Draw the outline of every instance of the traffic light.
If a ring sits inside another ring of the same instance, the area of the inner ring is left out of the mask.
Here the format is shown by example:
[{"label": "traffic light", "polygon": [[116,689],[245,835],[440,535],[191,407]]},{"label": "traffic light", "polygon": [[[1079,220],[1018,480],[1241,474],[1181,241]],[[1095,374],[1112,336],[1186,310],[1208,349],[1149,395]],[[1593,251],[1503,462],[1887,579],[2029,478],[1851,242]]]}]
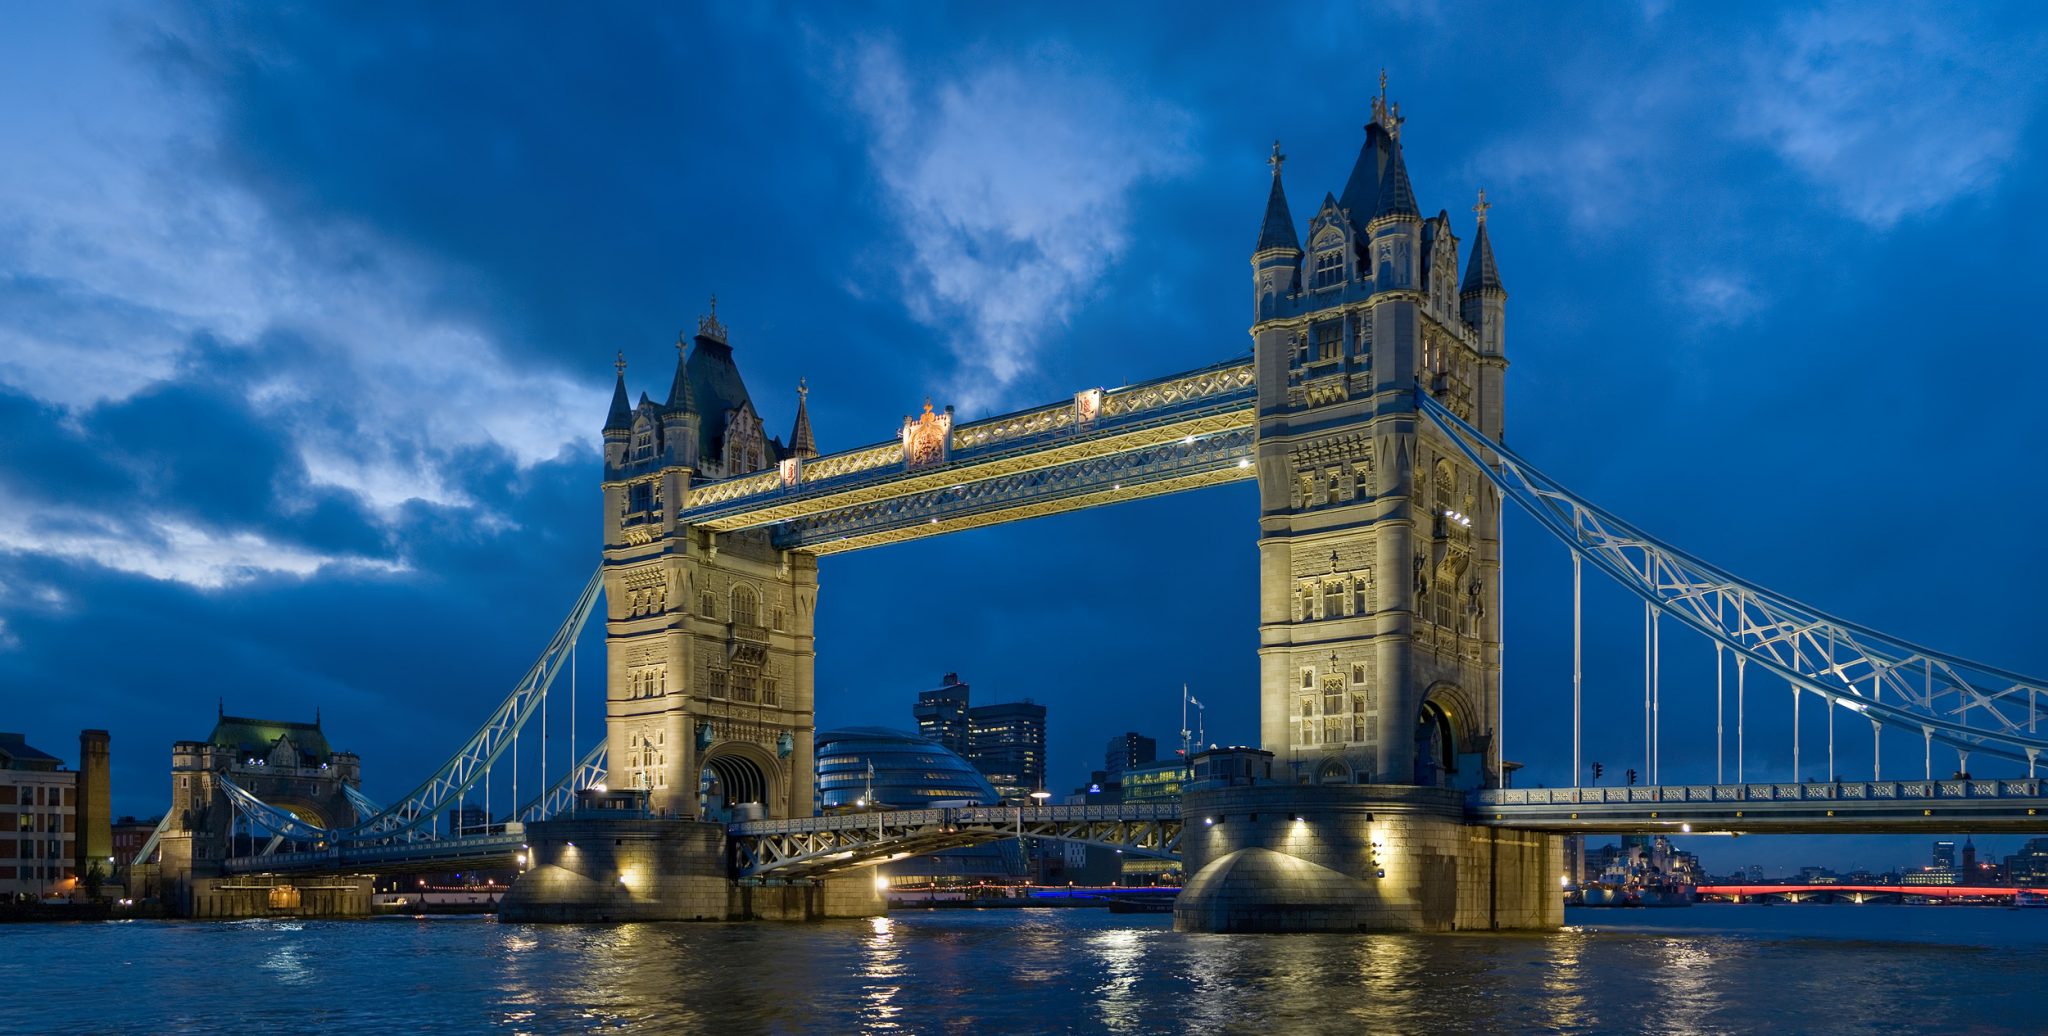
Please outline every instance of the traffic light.
[{"label": "traffic light", "polygon": [[1598,761],[1591,763],[1591,773],[1593,780],[1596,786],[1604,771],[1604,765]]},{"label": "traffic light", "polygon": [[1628,786],[1632,786],[1636,783],[1638,775],[1635,768],[1629,768],[1626,772],[1626,778]]}]

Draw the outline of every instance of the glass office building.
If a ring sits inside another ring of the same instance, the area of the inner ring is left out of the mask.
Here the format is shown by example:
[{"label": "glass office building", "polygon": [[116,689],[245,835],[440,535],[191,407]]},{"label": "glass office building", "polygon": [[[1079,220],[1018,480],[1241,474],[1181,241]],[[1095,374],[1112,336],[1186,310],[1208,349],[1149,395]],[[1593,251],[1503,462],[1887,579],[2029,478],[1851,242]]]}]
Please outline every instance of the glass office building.
[{"label": "glass office building", "polygon": [[1000,803],[1000,796],[988,780],[958,754],[933,741],[902,731],[876,727],[860,727],[820,732],[816,738],[818,806],[827,812],[868,807],[904,809],[940,805],[988,805]]}]

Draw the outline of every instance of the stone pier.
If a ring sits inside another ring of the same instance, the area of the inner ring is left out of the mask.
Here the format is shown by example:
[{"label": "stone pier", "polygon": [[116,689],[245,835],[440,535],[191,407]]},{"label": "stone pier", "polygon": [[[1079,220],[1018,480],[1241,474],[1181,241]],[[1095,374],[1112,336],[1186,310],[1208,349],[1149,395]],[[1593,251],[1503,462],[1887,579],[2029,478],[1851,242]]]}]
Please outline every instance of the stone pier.
[{"label": "stone pier", "polygon": [[310,918],[349,918],[370,916],[375,876],[336,874],[332,875],[242,875],[218,877],[192,877],[182,884],[174,901],[167,901],[166,908],[174,916],[192,919],[227,920],[266,917]]},{"label": "stone pier", "polygon": [[1185,931],[1236,932],[1311,931],[1446,931],[1555,928],[1563,922],[1561,836],[1490,828],[1464,823],[1463,794],[1449,789],[1401,785],[1306,785],[1266,782],[1192,790],[1184,797],[1182,850],[1190,880],[1175,905],[1175,927]]},{"label": "stone pier", "polygon": [[887,906],[869,871],[858,871],[846,877],[805,883],[743,884],[730,879],[725,827],[716,823],[663,819],[581,818],[529,824],[527,869],[505,894],[498,911],[501,921],[571,923],[641,921],[813,920],[879,916]]}]

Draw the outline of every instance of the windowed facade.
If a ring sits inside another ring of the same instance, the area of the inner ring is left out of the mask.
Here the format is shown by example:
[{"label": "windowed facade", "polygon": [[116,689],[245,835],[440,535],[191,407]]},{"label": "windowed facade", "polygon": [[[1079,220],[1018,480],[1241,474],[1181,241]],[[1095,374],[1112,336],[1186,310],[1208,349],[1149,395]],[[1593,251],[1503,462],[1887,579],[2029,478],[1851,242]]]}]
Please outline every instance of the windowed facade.
[{"label": "windowed facade", "polygon": [[1313,262],[1312,287],[1319,289],[1340,284],[1345,278],[1345,265],[1342,247],[1322,250],[1315,254]]},{"label": "windowed facade", "polygon": [[1318,322],[1313,326],[1311,334],[1312,344],[1312,356],[1317,361],[1331,361],[1340,358],[1343,344],[1342,323],[1337,320]]}]

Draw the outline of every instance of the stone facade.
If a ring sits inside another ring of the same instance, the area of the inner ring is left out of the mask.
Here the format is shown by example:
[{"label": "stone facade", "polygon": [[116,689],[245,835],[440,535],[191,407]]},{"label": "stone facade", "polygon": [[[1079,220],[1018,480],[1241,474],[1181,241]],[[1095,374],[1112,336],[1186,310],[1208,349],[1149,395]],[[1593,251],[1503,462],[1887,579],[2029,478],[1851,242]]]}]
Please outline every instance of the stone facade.
[{"label": "stone facade", "polygon": [[194,919],[239,919],[261,917],[333,918],[370,916],[376,876],[370,875],[322,875],[260,875],[190,878],[184,882],[176,916]]},{"label": "stone facade", "polygon": [[1485,228],[1483,202],[1465,284],[1458,284],[1458,243],[1447,213],[1421,218],[1402,156],[1398,108],[1381,96],[1342,199],[1327,196],[1310,221],[1304,249],[1282,189],[1277,145],[1266,217],[1252,261],[1255,311],[1252,329],[1259,403],[1261,733],[1287,780],[1316,784],[1414,783],[1471,788],[1497,784],[1499,761],[1493,747],[1500,677],[1500,500],[1488,481],[1416,411],[1415,392],[1428,391],[1493,437],[1503,431],[1504,301]]},{"label": "stone facade", "polygon": [[729,881],[726,830],[718,823],[678,820],[569,819],[532,824],[528,829],[528,867],[500,902],[500,920],[519,922],[604,922],[643,921],[808,920],[881,915],[887,908],[869,870],[857,871],[847,877],[801,884],[751,885]]},{"label": "stone facade", "polygon": [[766,436],[713,310],[691,342],[678,341],[678,361],[667,402],[656,404],[643,393],[637,406],[629,404],[622,364],[605,436],[604,559],[607,642],[607,723],[609,780],[616,786],[647,789],[656,816],[693,818],[705,815],[708,806],[699,796],[699,775],[709,769],[718,779],[709,810],[756,802],[769,817],[805,816],[813,812],[813,625],[818,591],[816,557],[774,549],[765,530],[722,534],[678,522],[696,484],[759,472],[815,453],[803,405],[789,446]]},{"label": "stone facade", "polygon": [[1184,930],[1218,931],[1361,930],[1439,931],[1552,928],[1562,923],[1562,836],[1483,827],[1464,823],[1463,794],[1452,790],[1411,786],[1303,786],[1276,781],[1193,791],[1184,800],[1185,829],[1180,845],[1192,879],[1176,905],[1176,926]]}]

